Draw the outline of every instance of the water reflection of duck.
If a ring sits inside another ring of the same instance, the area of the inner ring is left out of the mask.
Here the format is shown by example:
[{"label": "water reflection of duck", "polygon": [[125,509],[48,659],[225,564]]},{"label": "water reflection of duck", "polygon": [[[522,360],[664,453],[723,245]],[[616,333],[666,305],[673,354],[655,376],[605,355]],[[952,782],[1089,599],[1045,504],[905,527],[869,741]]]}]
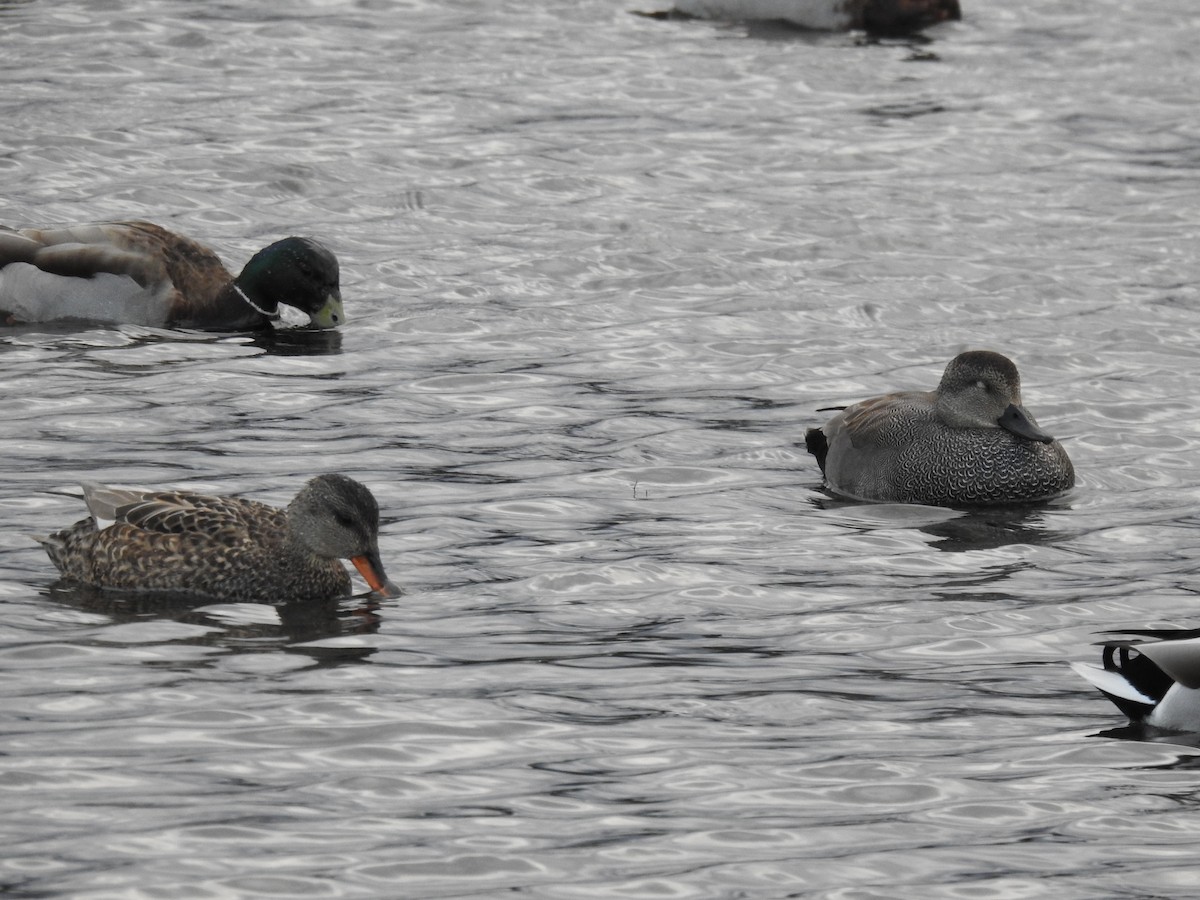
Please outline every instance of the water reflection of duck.
[{"label": "water reflection of duck", "polygon": [[[879,34],[901,34],[913,32],[944,21],[961,19],[961,11],[958,0],[676,0],[672,13],[688,17],[741,21],[779,20],[804,28],[828,31],[860,29]],[[653,14],[662,17],[670,14]]]},{"label": "water reflection of duck", "polygon": [[816,458],[831,491],[857,500],[916,503],[943,506],[980,506],[1036,502],[1056,496],[1074,486],[1074,469],[1063,447],[1039,426],[1021,403],[1019,374],[1012,361],[992,351],[969,351],[956,356],[947,366],[937,390],[893,393],[851,405],[820,427],[807,430],[806,447]]},{"label": "water reflection of duck", "polygon": [[84,497],[92,516],[64,530],[39,539],[64,577],[95,587],[180,593],[223,600],[265,601],[278,603],[349,596],[351,581],[339,559],[350,559],[374,591],[391,598],[400,592],[385,576],[378,548],[379,507],[367,487],[343,475],[329,474],[310,479],[285,510],[243,499],[178,492],[147,492],[115,489],[93,484],[84,485]]},{"label": "water reflection of duck", "polygon": [[1064,539],[1064,532],[1047,526],[1044,506],[1022,506],[973,508],[960,511],[952,518],[921,526],[921,531],[938,539],[930,545],[936,549],[947,552],[963,552],[997,548],[1016,544],[1033,545],[1052,544]]},{"label": "water reflection of duck", "polygon": [[1132,630],[1124,633],[1152,640],[1108,640],[1103,642],[1102,666],[1072,662],[1072,668],[1113,702],[1134,724],[1167,731],[1200,732],[1200,630]]},{"label": "water reflection of duck", "polygon": [[[327,640],[377,633],[381,623],[378,603],[370,597],[311,600],[261,605],[262,612],[252,615],[240,614],[238,607],[260,606],[247,603],[213,604],[211,598],[189,597],[173,592],[107,590],[64,579],[48,586],[45,593],[51,600],[108,618],[113,625],[145,624],[150,620],[168,620],[200,627],[200,631],[180,633],[172,630],[163,632],[163,641],[234,649],[251,648],[258,652],[269,647],[288,647],[324,659],[356,659],[374,654],[371,644]],[[100,625],[99,635],[106,634]]]},{"label": "water reflection of duck", "polygon": [[295,307],[308,315],[313,326],[333,329],[344,322],[337,260],[327,248],[306,237],[287,237],[257,252],[235,278],[211,250],[190,239],[147,222],[120,222],[49,229],[0,230],[0,319],[10,324],[77,319],[98,322],[230,331],[263,329],[279,317],[279,304]]},{"label": "water reflection of duck", "polygon": [[1045,505],[1030,505],[979,507],[954,510],[944,507],[905,505],[864,505],[858,502],[815,493],[808,501],[815,509],[835,510],[842,521],[867,528],[911,528],[934,538],[928,547],[945,552],[967,552],[1005,547],[1015,544],[1034,545],[1053,544],[1064,539],[1066,533],[1048,524]]}]

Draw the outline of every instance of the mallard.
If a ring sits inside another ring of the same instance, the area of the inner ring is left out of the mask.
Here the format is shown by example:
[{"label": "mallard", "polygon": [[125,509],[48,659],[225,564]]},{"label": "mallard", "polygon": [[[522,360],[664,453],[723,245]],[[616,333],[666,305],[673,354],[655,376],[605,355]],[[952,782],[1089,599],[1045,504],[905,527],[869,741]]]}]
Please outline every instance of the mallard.
[{"label": "mallard", "polygon": [[38,538],[63,577],[92,587],[183,594],[207,598],[278,603],[348,596],[352,581],[339,559],[350,559],[372,590],[386,597],[398,596],[400,590],[386,578],[378,548],[379,510],[372,493],[356,480],[337,474],[324,474],[309,480],[285,509],[250,500],[177,491],[151,492],[84,483],[84,499],[92,515],[57,533]]},{"label": "mallard", "polygon": [[1107,697],[1135,724],[1168,731],[1200,732],[1200,630],[1131,630],[1123,633],[1151,640],[1107,640],[1103,642],[1102,667],[1083,663],[1072,663],[1072,668]]},{"label": "mallard", "polygon": [[50,229],[0,229],[0,320],[12,324],[73,319],[107,323],[234,331],[262,329],[279,317],[279,304],[293,306],[308,314],[313,326],[326,329],[340,326],[344,320],[337,259],[328,249],[312,239],[291,236],[257,251],[235,279],[212,251],[197,242],[148,222],[116,222]]},{"label": "mallard", "polygon": [[906,34],[944,21],[961,19],[961,12],[958,0],[676,0],[673,13],[688,17],[737,21],[781,20],[803,28],[831,31],[858,29],[880,34]]},{"label": "mallard", "polygon": [[1075,471],[1063,447],[1039,426],[1022,404],[1019,375],[1013,362],[993,351],[969,351],[956,356],[947,366],[936,391],[894,393],[866,400],[846,408],[823,426],[806,431],[805,446],[816,458],[831,491],[852,499],[948,506],[980,506],[1035,502],[1057,496],[1074,486]]}]

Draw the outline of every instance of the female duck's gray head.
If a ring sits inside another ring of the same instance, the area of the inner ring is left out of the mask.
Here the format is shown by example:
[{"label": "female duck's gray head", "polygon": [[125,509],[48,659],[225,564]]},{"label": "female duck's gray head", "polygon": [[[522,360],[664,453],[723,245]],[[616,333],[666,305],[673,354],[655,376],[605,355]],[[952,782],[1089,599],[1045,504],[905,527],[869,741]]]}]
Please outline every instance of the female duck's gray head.
[{"label": "female duck's gray head", "polygon": [[1028,440],[1049,444],[1054,438],[1041,429],[1021,403],[1020,378],[1016,367],[1007,357],[992,351],[969,351],[958,355],[947,365],[936,393],[936,413],[946,425],[956,428],[1001,428]]}]

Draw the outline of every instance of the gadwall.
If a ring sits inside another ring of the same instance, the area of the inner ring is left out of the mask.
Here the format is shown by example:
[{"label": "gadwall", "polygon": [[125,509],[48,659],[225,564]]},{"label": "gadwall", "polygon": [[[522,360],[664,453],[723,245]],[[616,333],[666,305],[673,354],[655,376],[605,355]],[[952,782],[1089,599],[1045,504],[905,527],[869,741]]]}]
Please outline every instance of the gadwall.
[{"label": "gadwall", "polygon": [[279,318],[279,304],[290,305],[308,314],[312,327],[333,329],[344,322],[337,258],[325,247],[309,238],[287,237],[257,252],[235,278],[212,251],[197,242],[147,222],[120,222],[49,229],[0,230],[0,322],[11,324],[73,320],[224,331],[261,330]]},{"label": "gadwall", "polygon": [[1162,730],[1200,732],[1200,631],[1134,630],[1123,633],[1150,638],[1154,640],[1108,640],[1103,642],[1102,666],[1073,662],[1072,668],[1113,702],[1133,723]]},{"label": "gadwall", "polygon": [[806,448],[816,457],[831,491],[852,499],[948,506],[977,506],[1028,503],[1052,498],[1074,486],[1074,469],[1063,447],[1039,426],[1021,403],[1020,382],[1016,366],[1003,355],[989,351],[968,351],[957,356],[947,366],[937,390],[929,392],[899,392],[863,401],[845,409],[821,427],[806,431]]},{"label": "gadwall", "polygon": [[386,578],[378,549],[379,509],[371,492],[361,484],[343,475],[325,474],[308,481],[285,510],[246,499],[210,496],[186,492],[144,492],[84,483],[84,498],[92,515],[66,529],[39,539],[64,577],[94,587],[179,593],[220,599],[279,603],[340,597],[351,594],[351,578],[338,560],[349,558],[373,590],[386,597],[398,596],[400,590]]}]

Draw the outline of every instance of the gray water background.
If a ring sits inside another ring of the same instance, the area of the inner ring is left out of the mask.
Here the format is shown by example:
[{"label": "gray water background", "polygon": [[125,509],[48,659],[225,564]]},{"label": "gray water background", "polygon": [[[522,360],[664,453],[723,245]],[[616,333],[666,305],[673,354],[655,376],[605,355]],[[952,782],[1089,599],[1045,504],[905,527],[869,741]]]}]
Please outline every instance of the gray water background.
[{"label": "gray water background", "polygon": [[[327,341],[199,335],[129,327],[19,328],[0,335],[0,516],[0,895],[33,898],[854,898],[1195,897],[1200,830],[1195,749],[1098,735],[1122,717],[1065,666],[1092,658],[1098,629],[1195,624],[1200,461],[1200,113],[1197,108],[1200,16],[1191,0],[964,2],[964,20],[908,41],[638,18],[636,0],[215,2],[39,0],[0,4],[0,221],[11,226],[144,217],[208,242],[235,268],[265,243],[292,232],[320,238],[340,256],[349,324]],[[382,555],[404,598],[313,609],[122,602],[63,588],[29,533],[45,533],[81,517],[78,480],[199,488],[285,503],[307,476],[340,470],[369,484],[383,508]],[[930,387],[957,351],[1001,349],[1020,365],[1028,407],[1068,447],[1080,476],[1075,492],[1045,508],[1006,515],[832,502],[799,442],[822,408],[898,388]]]}]

